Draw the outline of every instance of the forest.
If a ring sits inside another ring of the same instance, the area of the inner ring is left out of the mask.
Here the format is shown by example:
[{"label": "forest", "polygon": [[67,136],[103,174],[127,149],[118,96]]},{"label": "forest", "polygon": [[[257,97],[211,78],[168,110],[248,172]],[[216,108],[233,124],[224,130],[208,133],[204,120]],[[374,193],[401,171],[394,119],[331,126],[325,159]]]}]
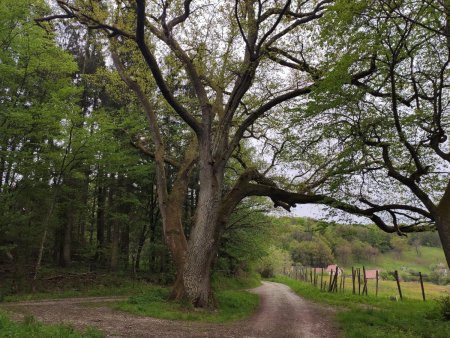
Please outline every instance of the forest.
[{"label": "forest", "polygon": [[[98,274],[148,282],[170,287],[165,299],[208,310],[218,307],[215,283],[222,278],[238,279],[246,275],[274,278],[289,266],[325,267],[336,263],[347,268],[355,264],[378,265],[412,256],[418,259],[428,282],[444,285],[450,283],[450,149],[448,137],[450,122],[450,2],[421,0],[266,0],[202,1],[186,0],[0,0],[0,300],[11,295],[44,291],[50,278]],[[320,205],[325,210],[321,220],[294,217],[297,205]],[[419,266],[415,266],[402,275],[406,281]]]}]

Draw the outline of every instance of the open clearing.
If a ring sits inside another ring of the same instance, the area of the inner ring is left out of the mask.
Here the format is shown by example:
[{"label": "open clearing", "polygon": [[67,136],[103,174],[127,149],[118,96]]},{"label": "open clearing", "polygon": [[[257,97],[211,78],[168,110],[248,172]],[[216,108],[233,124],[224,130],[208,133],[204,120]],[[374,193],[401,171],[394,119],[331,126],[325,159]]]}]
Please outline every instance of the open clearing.
[{"label": "open clearing", "polygon": [[13,319],[20,319],[27,315],[34,315],[38,320],[48,323],[65,323],[81,329],[91,326],[95,327],[103,331],[107,337],[287,337],[338,337],[338,327],[334,320],[335,310],[330,307],[313,303],[298,296],[288,287],[282,284],[270,282],[264,282],[261,286],[250,291],[260,295],[260,304],[255,314],[248,319],[226,324],[218,324],[183,321],[164,320],[139,316],[113,310],[107,304],[124,298],[112,297],[96,297],[9,303],[1,305],[6,309],[13,312]]}]

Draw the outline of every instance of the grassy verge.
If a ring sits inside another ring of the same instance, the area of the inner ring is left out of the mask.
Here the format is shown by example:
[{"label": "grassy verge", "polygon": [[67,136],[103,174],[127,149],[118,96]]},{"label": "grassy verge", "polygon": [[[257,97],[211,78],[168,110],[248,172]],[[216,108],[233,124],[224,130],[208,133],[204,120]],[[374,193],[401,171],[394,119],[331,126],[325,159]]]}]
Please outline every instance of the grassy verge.
[{"label": "grassy verge", "polygon": [[76,330],[69,326],[63,325],[45,325],[35,320],[34,317],[26,317],[24,321],[20,322],[13,321],[9,319],[6,312],[0,310],[0,338],[8,338],[12,337],[17,338],[30,338],[34,337],[39,338],[43,337],[54,338],[100,338],[105,336],[100,331],[90,328],[82,332]]},{"label": "grassy verge", "polygon": [[120,302],[112,307],[115,309],[130,312],[135,314],[165,319],[194,320],[212,322],[226,322],[241,319],[246,317],[253,313],[257,306],[259,301],[258,296],[243,289],[258,286],[260,281],[254,277],[249,278],[233,279],[225,278],[216,276],[213,280],[217,305],[217,310],[211,311],[194,309],[189,303],[180,303],[167,301],[170,290],[169,288],[157,287],[149,288],[140,295],[130,297],[129,301]]},{"label": "grassy verge", "polygon": [[92,286],[57,290],[50,290],[43,292],[29,293],[6,295],[3,297],[3,301],[8,302],[18,301],[65,298],[76,297],[114,296],[126,296],[142,294],[145,290],[152,287],[152,284],[140,280],[120,279],[121,280],[115,279],[114,282],[109,283],[107,279],[101,284]]},{"label": "grassy verge", "polygon": [[440,313],[436,301],[422,301],[409,299],[402,302],[393,302],[385,297],[359,296],[348,293],[333,293],[323,292],[307,283],[280,276],[271,280],[289,285],[297,294],[309,299],[341,307],[342,311],[338,311],[337,318],[347,338],[365,337],[381,337],[398,338],[403,337],[449,338],[450,328],[450,321],[444,319]]}]

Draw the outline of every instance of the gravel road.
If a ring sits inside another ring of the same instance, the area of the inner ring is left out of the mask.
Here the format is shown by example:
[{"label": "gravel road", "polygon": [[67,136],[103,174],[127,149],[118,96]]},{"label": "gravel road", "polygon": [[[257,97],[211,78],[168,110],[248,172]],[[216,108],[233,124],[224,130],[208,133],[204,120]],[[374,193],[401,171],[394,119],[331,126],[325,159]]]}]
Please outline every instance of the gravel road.
[{"label": "gravel road", "polygon": [[298,296],[288,287],[282,284],[269,282],[263,282],[261,286],[250,291],[260,295],[260,304],[255,314],[248,319],[226,324],[218,324],[155,319],[112,310],[107,303],[117,301],[124,297],[101,297],[75,298],[56,300],[34,301],[0,304],[1,307],[13,312],[13,319],[19,319],[26,315],[31,315],[46,323],[65,323],[81,329],[91,326],[97,327],[104,332],[107,337],[149,337],[167,338],[182,337],[231,337],[254,338],[258,337],[288,338],[292,337],[311,338],[340,337],[338,327],[333,319],[335,312],[332,308],[310,302]]}]

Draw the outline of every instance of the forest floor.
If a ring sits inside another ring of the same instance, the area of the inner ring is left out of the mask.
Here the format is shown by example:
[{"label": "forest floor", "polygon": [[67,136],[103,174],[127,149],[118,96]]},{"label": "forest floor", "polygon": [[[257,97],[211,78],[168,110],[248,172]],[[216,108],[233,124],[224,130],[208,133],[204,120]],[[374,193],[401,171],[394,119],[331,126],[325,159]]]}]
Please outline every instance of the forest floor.
[{"label": "forest floor", "polygon": [[30,315],[43,322],[52,324],[61,323],[68,324],[80,329],[95,327],[101,330],[108,337],[276,337],[318,337],[339,337],[339,329],[334,319],[336,310],[329,306],[313,303],[298,296],[288,287],[282,284],[270,282],[263,282],[261,286],[250,291],[260,296],[260,303],[258,309],[250,318],[230,323],[220,324],[189,321],[166,320],[140,316],[114,310],[109,306],[112,302],[116,302],[124,299],[124,297],[94,297],[20,302],[1,304],[3,308],[13,313],[11,318],[19,320]]}]

